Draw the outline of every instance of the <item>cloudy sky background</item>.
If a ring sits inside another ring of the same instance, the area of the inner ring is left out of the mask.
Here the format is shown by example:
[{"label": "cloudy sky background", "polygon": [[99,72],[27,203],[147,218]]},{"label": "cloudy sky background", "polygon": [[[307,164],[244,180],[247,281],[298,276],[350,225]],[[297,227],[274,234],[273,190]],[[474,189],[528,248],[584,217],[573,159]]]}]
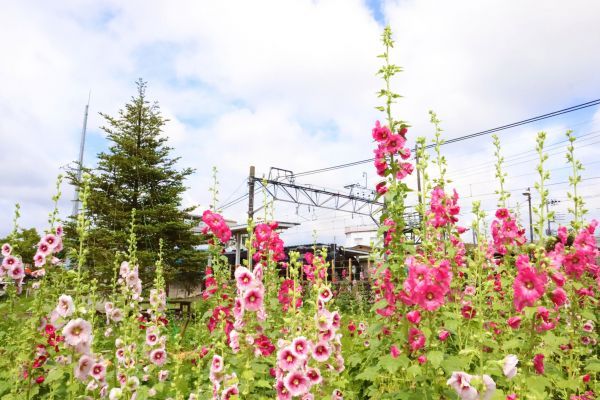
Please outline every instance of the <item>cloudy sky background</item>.
[{"label": "cloudy sky background", "polygon": [[[182,166],[196,168],[183,202],[206,207],[212,166],[218,167],[222,203],[243,195],[249,166],[255,164],[259,177],[273,166],[300,172],[372,157],[371,126],[379,117],[375,93],[382,84],[374,74],[379,65],[380,35],[384,25],[390,23],[397,43],[391,59],[405,69],[395,82],[395,90],[404,96],[394,114],[412,124],[409,137],[433,136],[427,110],[436,110],[447,138],[458,137],[600,98],[600,3],[592,0],[560,1],[390,1],[332,0],[178,1],[79,1],[4,2],[0,16],[0,45],[3,61],[0,65],[0,168],[0,236],[10,231],[14,202],[22,204],[21,226],[44,229],[57,174],[77,157],[84,107],[91,89],[91,97],[85,165],[94,165],[96,153],[107,148],[99,112],[115,115],[135,92],[134,80],[141,77],[148,82],[148,98],[159,101],[163,114],[171,120],[165,130]],[[534,184],[535,132],[547,130],[552,177],[549,197],[566,201],[567,171],[564,155],[564,132],[571,127],[580,138],[576,152],[587,167],[581,188],[592,216],[600,216],[600,163],[600,108],[593,107],[537,123],[499,132],[507,162],[508,188],[513,190],[511,204],[524,203],[523,189]],[[460,194],[464,224],[468,223],[472,200],[482,200],[485,209],[491,210],[495,203],[491,136],[444,146],[450,173]],[[276,219],[303,223],[284,235],[289,244],[310,241],[316,228],[319,241],[344,243],[344,227],[369,223],[370,218],[276,204]],[[333,172],[306,176],[296,182],[344,191],[343,186],[354,183],[373,185],[377,182],[372,165],[366,164]],[[65,185],[60,205],[63,217],[70,213],[73,190]],[[224,211],[226,217],[240,221],[245,218],[245,201]],[[565,201],[554,207],[568,221]]]}]

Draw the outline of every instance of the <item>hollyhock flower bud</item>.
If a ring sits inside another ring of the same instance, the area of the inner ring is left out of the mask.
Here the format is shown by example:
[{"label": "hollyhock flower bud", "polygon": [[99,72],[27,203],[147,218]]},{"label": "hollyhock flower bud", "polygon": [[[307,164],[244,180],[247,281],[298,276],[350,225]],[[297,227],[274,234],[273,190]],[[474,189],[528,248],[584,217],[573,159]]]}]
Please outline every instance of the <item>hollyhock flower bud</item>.
[{"label": "hollyhock flower bud", "polygon": [[506,356],[504,360],[502,369],[504,374],[508,379],[512,379],[517,374],[517,370],[516,366],[518,363],[518,359],[516,355],[511,354]]},{"label": "hollyhock flower bud", "polygon": [[42,375],[41,375],[39,376],[35,379],[35,381],[38,385],[39,384],[43,383],[45,381],[45,377]]},{"label": "hollyhock flower bud", "polygon": [[421,319],[421,315],[419,311],[418,310],[415,310],[408,312],[406,315],[407,320],[411,323],[416,325],[420,323]]},{"label": "hollyhock flower bud", "polygon": [[522,319],[520,316],[515,316],[513,317],[512,317],[507,320],[507,324],[513,329],[518,329],[520,326]]},{"label": "hollyhock flower bud", "polygon": [[518,399],[517,395],[513,393],[514,394],[510,394],[506,396],[506,400],[516,400]]},{"label": "hollyhock flower bud", "polygon": [[544,360],[545,356],[542,354],[536,354],[533,359],[533,362],[534,368],[537,374],[544,374],[545,369],[544,366]]},{"label": "hollyhock flower bud", "polygon": [[476,315],[476,311],[471,305],[467,304],[461,308],[461,312],[462,316],[466,319],[471,319]]},{"label": "hollyhock flower bud", "polygon": [[419,356],[417,360],[419,363],[420,364],[425,364],[427,361],[427,357],[424,355],[420,355],[422,356]]},{"label": "hollyhock flower bud", "polygon": [[399,349],[396,345],[392,345],[390,348],[390,354],[393,358],[397,358],[401,353]]},{"label": "hollyhock flower bud", "polygon": [[593,332],[594,329],[594,325],[593,321],[589,320],[582,325],[582,329],[586,332]]},{"label": "hollyhock flower bud", "polygon": [[443,342],[444,341],[450,336],[450,332],[446,330],[441,330],[438,335],[438,339]]}]

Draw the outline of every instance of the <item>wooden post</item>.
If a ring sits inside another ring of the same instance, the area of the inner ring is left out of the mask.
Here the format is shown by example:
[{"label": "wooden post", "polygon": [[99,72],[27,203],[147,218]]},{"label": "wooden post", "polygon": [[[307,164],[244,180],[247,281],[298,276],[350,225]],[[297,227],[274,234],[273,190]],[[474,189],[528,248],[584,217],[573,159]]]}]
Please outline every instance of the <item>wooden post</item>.
[{"label": "wooden post", "polygon": [[348,265],[349,277],[351,283],[352,281],[352,261],[350,257],[348,260]]}]

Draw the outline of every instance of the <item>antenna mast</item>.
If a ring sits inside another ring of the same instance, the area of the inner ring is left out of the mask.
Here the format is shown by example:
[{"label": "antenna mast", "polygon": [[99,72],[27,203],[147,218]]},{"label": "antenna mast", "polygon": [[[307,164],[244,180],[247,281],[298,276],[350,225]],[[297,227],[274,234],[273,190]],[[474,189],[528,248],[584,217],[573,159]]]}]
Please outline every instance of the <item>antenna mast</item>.
[{"label": "antenna mast", "polygon": [[[87,124],[88,115],[90,99],[91,95],[91,89],[88,96],[88,102],[85,108],[81,138],[79,156],[78,163],[77,178],[77,182],[81,182],[85,143]],[[75,216],[78,214],[79,208],[79,191],[76,186],[72,215]]]}]

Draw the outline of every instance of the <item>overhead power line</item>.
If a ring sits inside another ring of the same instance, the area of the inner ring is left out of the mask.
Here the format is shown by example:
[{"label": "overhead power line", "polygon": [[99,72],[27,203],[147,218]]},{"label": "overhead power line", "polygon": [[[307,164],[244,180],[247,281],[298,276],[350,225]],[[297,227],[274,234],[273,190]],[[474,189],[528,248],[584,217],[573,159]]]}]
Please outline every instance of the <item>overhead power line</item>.
[{"label": "overhead power line", "polygon": [[[494,128],[450,139],[444,141],[443,145],[454,143],[490,134],[515,127],[528,124],[550,118],[598,105],[600,105],[600,99],[591,101],[563,109],[544,114]],[[375,158],[370,158],[368,159],[360,160],[343,164],[336,165],[328,167],[296,173],[295,177],[305,176],[349,167],[371,162],[375,161]],[[433,144],[428,145],[424,148],[434,148]]]}]

